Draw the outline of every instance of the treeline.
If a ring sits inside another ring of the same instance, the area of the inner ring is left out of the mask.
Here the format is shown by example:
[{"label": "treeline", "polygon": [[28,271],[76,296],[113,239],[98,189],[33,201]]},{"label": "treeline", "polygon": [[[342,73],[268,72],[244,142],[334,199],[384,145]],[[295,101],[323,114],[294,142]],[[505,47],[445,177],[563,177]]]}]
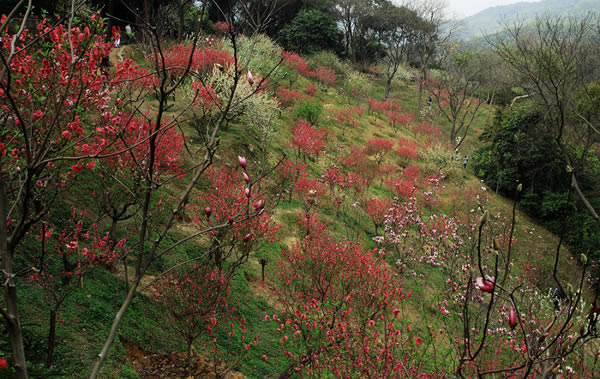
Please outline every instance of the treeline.
[{"label": "treeline", "polygon": [[540,17],[533,25],[518,24],[507,27],[501,34],[486,39],[499,61],[496,69],[497,77],[504,86],[500,97],[501,101],[494,122],[487,127],[481,138],[485,145],[476,151],[473,157],[475,173],[493,189],[510,197],[517,196],[516,188],[520,184],[524,188],[519,200],[523,209],[558,235],[574,252],[598,259],[600,255],[600,226],[597,211],[600,207],[598,192],[600,187],[599,130],[600,89],[596,57],[600,52],[597,42],[598,32],[598,18],[592,15],[581,19]]}]

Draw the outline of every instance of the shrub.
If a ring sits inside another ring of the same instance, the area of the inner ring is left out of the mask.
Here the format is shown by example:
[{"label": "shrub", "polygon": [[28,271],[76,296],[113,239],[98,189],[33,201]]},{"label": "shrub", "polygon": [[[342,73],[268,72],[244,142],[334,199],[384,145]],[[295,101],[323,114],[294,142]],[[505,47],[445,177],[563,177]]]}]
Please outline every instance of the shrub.
[{"label": "shrub", "polygon": [[329,69],[334,71],[336,74],[341,76],[345,75],[345,69],[344,65],[338,57],[338,56],[330,51],[322,50],[309,56],[308,61],[309,69],[313,70],[319,67],[325,67]]},{"label": "shrub", "polygon": [[371,82],[366,75],[355,71],[352,71],[348,76],[346,81],[344,82],[343,89],[344,92],[347,97],[353,99],[360,99],[366,96],[371,86]]},{"label": "shrub", "polygon": [[[280,58],[282,54],[282,49],[267,36],[263,34],[251,36],[242,35],[236,42],[238,57],[240,63],[244,69],[264,74],[268,73],[279,64]],[[223,47],[233,56],[233,47],[230,41]]]},{"label": "shrub", "polygon": [[420,157],[424,162],[423,166],[422,166],[427,173],[438,173],[439,171],[443,171],[446,177],[451,177],[456,175],[460,172],[461,164],[456,158],[455,152],[450,148],[441,144],[434,145],[429,145],[420,150]]},{"label": "shrub", "polygon": [[309,99],[306,100],[296,105],[295,114],[298,117],[309,122],[314,125],[317,125],[320,118],[324,110],[323,106],[320,102]]},{"label": "shrub", "polygon": [[[262,90],[256,90],[261,80],[256,76],[255,83],[251,85],[244,77],[240,79],[235,90],[233,105],[230,111],[231,117],[243,120],[263,134],[264,130],[265,124],[269,125],[279,111],[278,102]],[[221,70],[215,67],[211,76],[205,81],[206,88],[211,90],[211,94],[217,96],[217,102],[225,104],[231,95],[235,73],[235,67],[229,66],[227,70]],[[208,92],[205,89],[204,92],[200,91],[200,96],[205,100],[209,100]],[[205,87],[201,85],[202,89]]]}]

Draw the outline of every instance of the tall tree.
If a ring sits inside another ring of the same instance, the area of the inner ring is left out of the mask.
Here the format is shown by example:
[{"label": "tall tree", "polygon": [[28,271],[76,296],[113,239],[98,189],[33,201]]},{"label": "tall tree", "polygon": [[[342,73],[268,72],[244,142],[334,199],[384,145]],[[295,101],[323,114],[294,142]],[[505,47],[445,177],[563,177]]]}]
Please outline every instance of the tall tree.
[{"label": "tall tree", "polygon": [[354,32],[362,3],[364,3],[360,0],[338,0],[334,7],[334,12],[337,20],[342,26],[344,38],[345,55],[355,61],[355,53],[353,49],[353,40]]},{"label": "tall tree", "polygon": [[591,147],[597,144],[600,128],[596,123],[577,111],[576,102],[580,93],[585,94],[585,84],[598,79],[598,72],[593,69],[599,48],[594,42],[598,37],[598,20],[596,16],[591,15],[580,19],[543,17],[537,19],[533,28],[526,27],[521,23],[507,26],[503,35],[488,39],[496,53],[510,66],[524,88],[544,112],[547,125],[559,146],[568,167],[572,187],[582,203],[588,210],[596,222],[600,225],[600,216],[582,189],[579,182],[579,171],[586,156],[572,147],[574,143],[590,151]]},{"label": "tall tree", "polygon": [[423,103],[424,81],[427,80],[427,73],[429,68],[435,57],[435,53],[437,48],[440,43],[444,43],[450,40],[458,26],[456,22],[450,22],[446,17],[446,4],[445,0],[426,0],[424,1],[407,1],[407,6],[416,11],[423,21],[421,25],[418,29],[416,40],[415,57],[415,62],[419,68],[420,72],[418,104],[419,114]]},{"label": "tall tree", "polygon": [[479,56],[471,51],[459,52],[455,51],[458,46],[453,43],[447,43],[445,47],[446,51],[442,52],[441,71],[438,79],[425,82],[431,96],[434,100],[439,111],[451,125],[450,136],[450,144],[457,149],[463,143],[468,131],[475,119],[481,103],[480,95],[481,79],[485,72],[483,66],[478,62]]},{"label": "tall tree", "polygon": [[384,100],[388,98],[392,82],[398,71],[400,65],[408,60],[408,56],[414,50],[419,28],[423,26],[423,22],[415,11],[403,6],[399,7],[389,3],[379,9],[379,13],[380,17],[378,17],[381,38],[386,48],[386,55],[383,61],[386,68],[386,85],[385,89]]},{"label": "tall tree", "polygon": [[336,24],[335,20],[326,13],[315,9],[307,9],[299,12],[292,22],[280,31],[280,35],[285,48],[303,54],[309,54],[321,50],[339,51],[341,36]]}]

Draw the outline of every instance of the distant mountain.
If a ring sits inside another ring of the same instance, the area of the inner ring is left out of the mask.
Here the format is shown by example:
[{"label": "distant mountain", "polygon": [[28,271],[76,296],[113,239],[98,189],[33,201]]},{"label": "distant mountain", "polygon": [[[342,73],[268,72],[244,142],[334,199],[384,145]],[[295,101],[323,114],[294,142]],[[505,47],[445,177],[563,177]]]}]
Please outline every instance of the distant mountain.
[{"label": "distant mountain", "polygon": [[521,2],[504,6],[499,6],[488,8],[474,15],[464,19],[464,25],[461,29],[461,35],[465,40],[486,34],[491,34],[496,32],[503,28],[504,24],[522,20],[526,22],[532,20],[538,15],[542,15],[547,14],[553,16],[582,16],[592,12],[600,12],[600,0],[544,0],[539,2]]}]

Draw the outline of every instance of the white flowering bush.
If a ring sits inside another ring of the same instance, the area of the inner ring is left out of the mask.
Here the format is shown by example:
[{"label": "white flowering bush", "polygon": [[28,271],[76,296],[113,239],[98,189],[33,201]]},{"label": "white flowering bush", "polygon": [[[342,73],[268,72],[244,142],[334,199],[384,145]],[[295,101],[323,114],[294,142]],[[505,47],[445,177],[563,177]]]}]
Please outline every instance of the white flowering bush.
[{"label": "white flowering bush", "polygon": [[[282,49],[267,36],[263,34],[252,36],[241,35],[236,42],[239,64],[247,70],[265,75],[269,73],[275,68],[274,74],[277,74],[282,71],[281,64],[280,66]],[[224,49],[233,56],[234,50],[230,40],[224,40]],[[271,75],[271,77],[277,78],[278,75]]]},{"label": "white flowering bush", "polygon": [[446,146],[441,144],[435,145],[428,145],[419,152],[420,158],[423,162],[422,169],[429,174],[434,174],[441,171],[449,178],[457,177],[460,173],[461,167],[461,162],[458,160],[455,152]]}]

